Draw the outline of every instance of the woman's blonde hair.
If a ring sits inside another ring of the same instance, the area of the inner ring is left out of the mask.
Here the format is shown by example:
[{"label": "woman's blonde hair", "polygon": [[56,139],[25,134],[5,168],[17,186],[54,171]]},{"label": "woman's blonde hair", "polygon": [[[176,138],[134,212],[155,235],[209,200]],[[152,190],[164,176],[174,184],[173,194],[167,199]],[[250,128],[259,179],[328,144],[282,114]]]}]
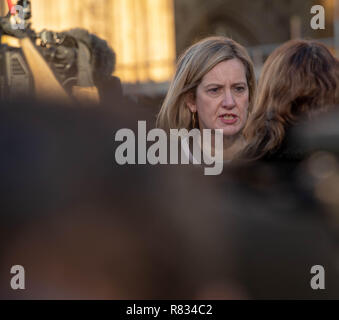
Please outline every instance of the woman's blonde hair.
[{"label": "woman's blonde hair", "polygon": [[220,62],[236,58],[242,62],[245,68],[247,81],[249,89],[249,109],[251,107],[254,96],[256,84],[254,71],[252,62],[245,48],[231,39],[220,36],[218,37],[208,37],[196,43],[187,49],[180,57],[177,64],[176,72],[157,118],[157,127],[161,128],[167,131],[172,128],[176,129],[183,128],[189,129],[193,127],[192,122],[192,116],[190,111],[186,104],[187,94],[191,93],[195,96],[196,89],[204,76],[207,73]]},{"label": "woman's blonde hair", "polygon": [[307,40],[291,40],[275,50],[269,57],[265,63],[258,84],[258,89],[253,111],[243,132],[249,143],[243,152],[240,158],[255,159],[263,157],[266,153],[275,151],[281,144],[285,136],[286,129],[297,122],[302,117],[310,117],[315,113],[326,111],[329,107],[339,104],[339,73],[338,62],[325,45],[315,41]]}]

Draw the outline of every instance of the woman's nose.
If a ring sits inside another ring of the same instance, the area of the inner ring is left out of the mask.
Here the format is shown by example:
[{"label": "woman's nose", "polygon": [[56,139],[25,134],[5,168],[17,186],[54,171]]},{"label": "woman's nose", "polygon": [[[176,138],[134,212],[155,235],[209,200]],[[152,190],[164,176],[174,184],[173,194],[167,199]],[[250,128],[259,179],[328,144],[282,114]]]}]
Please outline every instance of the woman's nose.
[{"label": "woman's nose", "polygon": [[236,103],[231,91],[230,90],[226,90],[223,96],[222,105],[225,108],[230,109],[234,107]]}]

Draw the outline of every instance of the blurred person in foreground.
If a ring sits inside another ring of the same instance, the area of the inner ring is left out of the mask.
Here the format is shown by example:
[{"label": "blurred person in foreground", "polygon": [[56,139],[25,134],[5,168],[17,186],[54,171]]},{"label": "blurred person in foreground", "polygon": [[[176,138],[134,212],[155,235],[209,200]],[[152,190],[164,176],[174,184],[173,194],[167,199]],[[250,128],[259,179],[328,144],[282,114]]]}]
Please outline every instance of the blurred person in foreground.
[{"label": "blurred person in foreground", "polygon": [[[242,253],[239,271],[250,288],[262,298],[272,297],[279,298],[339,298],[338,274],[339,270],[338,239],[338,229],[324,201],[324,191],[328,195],[337,174],[335,169],[331,170],[331,163],[335,164],[335,156],[326,154],[329,145],[335,145],[338,138],[335,128],[339,122],[338,115],[333,113],[339,105],[339,75],[338,62],[325,46],[315,41],[295,40],[286,43],[274,51],[265,63],[258,85],[257,95],[253,111],[244,131],[248,144],[241,154],[240,159],[232,168],[226,168],[224,175],[229,178],[223,182],[226,194],[233,193],[238,200],[233,202],[238,208],[239,218],[243,223],[237,223],[238,234],[248,235],[247,241],[235,241],[238,247],[237,251]],[[310,287],[311,269],[315,265],[323,265],[327,279],[325,290],[314,290]],[[277,278],[277,274],[284,274],[289,281],[285,283]],[[326,115],[333,119],[332,127],[326,129],[326,124],[330,124]],[[247,263],[252,265],[252,272],[243,267]],[[313,132],[312,138],[305,138],[306,133]],[[290,291],[291,283],[294,283],[294,293]],[[240,197],[247,200],[241,202]]]},{"label": "blurred person in foreground", "polygon": [[[139,166],[133,165],[119,166],[114,160],[114,151],[118,143],[112,140],[112,134],[123,126],[134,129],[138,112],[136,106],[126,106],[125,112],[115,109],[73,108],[38,105],[9,104],[0,110],[0,144],[2,152],[0,171],[1,205],[0,222],[0,299],[240,299],[273,298],[338,298],[338,273],[335,269],[333,259],[336,253],[322,225],[316,220],[306,223],[281,215],[271,215],[272,204],[279,205],[276,200],[257,201],[248,186],[239,186],[239,181],[226,170],[223,176],[209,178],[188,166]],[[315,291],[310,288],[310,266],[321,263],[326,269],[326,291]],[[23,265],[26,273],[26,290],[12,290],[10,269],[14,265]]]},{"label": "blurred person in foreground", "polygon": [[251,110],[255,92],[256,83],[252,62],[245,48],[233,40],[225,37],[208,37],[194,44],[185,51],[179,59],[175,75],[158,116],[157,126],[168,132],[172,129],[197,129],[201,130],[208,129],[223,129],[223,149],[223,160],[231,160],[236,152],[243,146],[244,141],[242,131],[246,123],[249,111]]},{"label": "blurred person in foreground", "polygon": [[[284,44],[273,52],[265,63],[258,84],[258,89],[253,111],[243,133],[247,140],[247,145],[238,158],[244,161],[244,169],[239,177],[243,177],[248,185],[252,186],[254,190],[265,198],[278,193],[288,201],[299,207],[299,214],[318,215],[321,209],[317,200],[304,184],[302,176],[304,163],[311,154],[307,149],[305,144],[298,143],[298,129],[302,127],[305,122],[312,120],[315,125],[321,114],[325,114],[330,110],[335,110],[339,105],[339,69],[338,62],[325,45],[315,41],[307,40],[293,40]],[[296,209],[290,211],[296,214]],[[319,145],[318,150],[323,146]]]},{"label": "blurred person in foreground", "polygon": [[[222,198],[212,184],[201,175],[188,167],[133,165],[120,166],[114,160],[114,152],[119,143],[114,141],[114,133],[123,126],[134,130],[139,112],[135,105],[125,106],[124,112],[119,109],[69,108],[58,105],[30,105],[26,100],[26,105],[11,103],[0,109],[0,128],[2,153],[0,171],[1,180],[0,245],[0,299],[167,299],[224,298],[246,297],[246,293],[233,280],[229,271],[233,265],[230,253],[226,219],[220,210]],[[26,273],[26,289],[14,291],[10,286],[10,270],[13,265],[23,265]],[[211,209],[210,202],[216,206]]]}]

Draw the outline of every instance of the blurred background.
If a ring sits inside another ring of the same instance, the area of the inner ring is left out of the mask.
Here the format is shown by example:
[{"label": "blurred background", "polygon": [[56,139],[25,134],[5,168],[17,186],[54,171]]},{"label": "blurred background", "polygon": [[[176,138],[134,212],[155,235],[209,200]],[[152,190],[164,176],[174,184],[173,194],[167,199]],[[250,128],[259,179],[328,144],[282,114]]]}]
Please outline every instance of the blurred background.
[{"label": "blurred background", "polygon": [[[61,0],[50,1],[32,0],[32,26],[37,31],[44,29],[59,31],[77,27],[82,27],[106,40],[117,54],[117,64],[115,74],[122,80],[125,93],[147,98],[149,103],[155,108],[159,106],[165,94],[174,71],[177,57],[184,49],[201,38],[211,35],[223,35],[231,37],[248,48],[255,64],[256,74],[260,74],[261,67],[267,56],[280,44],[292,38],[314,38],[324,42],[334,51],[339,48],[339,0],[272,0],[212,0],[208,1],[200,0]],[[325,10],[325,30],[313,30],[309,24],[313,16],[310,12],[312,5],[322,5]],[[0,10],[3,16],[7,9],[6,0],[0,0]]]}]

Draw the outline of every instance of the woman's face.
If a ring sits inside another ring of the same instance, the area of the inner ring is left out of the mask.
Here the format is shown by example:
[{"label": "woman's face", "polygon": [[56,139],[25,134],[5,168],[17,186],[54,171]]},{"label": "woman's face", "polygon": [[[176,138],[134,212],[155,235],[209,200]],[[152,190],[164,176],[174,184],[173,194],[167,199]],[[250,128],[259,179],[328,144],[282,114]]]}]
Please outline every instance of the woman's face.
[{"label": "woman's face", "polygon": [[249,91],[246,76],[245,67],[239,59],[231,59],[219,63],[204,76],[196,91],[195,99],[191,98],[187,103],[192,113],[197,111],[200,129],[222,129],[224,136],[233,136],[239,133],[244,128],[247,119],[249,102]]}]

